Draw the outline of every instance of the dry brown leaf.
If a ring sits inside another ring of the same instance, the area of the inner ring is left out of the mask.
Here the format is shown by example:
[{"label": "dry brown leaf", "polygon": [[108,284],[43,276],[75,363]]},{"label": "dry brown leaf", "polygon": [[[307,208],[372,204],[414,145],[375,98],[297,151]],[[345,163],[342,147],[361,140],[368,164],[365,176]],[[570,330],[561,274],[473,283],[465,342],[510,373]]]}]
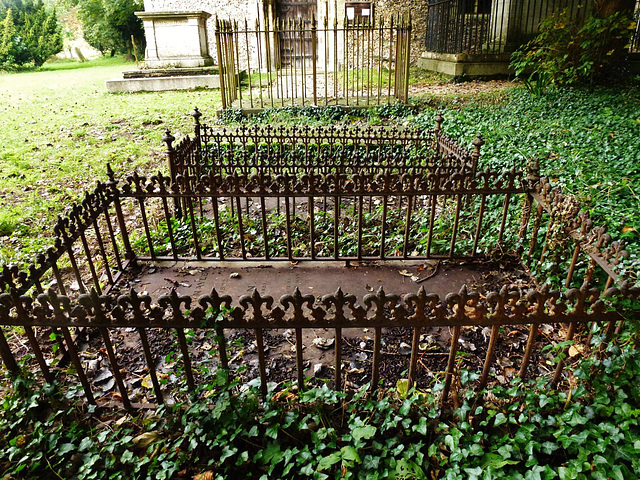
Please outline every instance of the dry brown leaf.
[{"label": "dry brown leaf", "polygon": [[132,442],[134,446],[139,449],[145,450],[148,446],[157,441],[160,440],[160,434],[156,431],[152,431],[150,432],[146,432],[133,438]]},{"label": "dry brown leaf", "polygon": [[213,480],[214,476],[214,472],[212,471],[207,471],[200,474],[194,475],[191,480]]},{"label": "dry brown leaf", "polygon": [[584,346],[580,345],[571,345],[569,349],[569,355],[570,357],[574,357],[583,352]]}]

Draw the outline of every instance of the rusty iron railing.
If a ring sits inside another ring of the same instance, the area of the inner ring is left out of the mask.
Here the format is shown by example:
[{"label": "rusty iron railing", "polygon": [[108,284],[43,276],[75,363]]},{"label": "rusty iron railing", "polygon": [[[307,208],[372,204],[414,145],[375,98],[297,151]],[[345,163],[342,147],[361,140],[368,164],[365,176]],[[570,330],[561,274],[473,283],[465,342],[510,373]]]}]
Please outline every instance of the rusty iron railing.
[{"label": "rusty iron railing", "polygon": [[548,17],[565,10],[575,22],[583,21],[592,9],[592,0],[553,0],[549,2],[540,0],[525,0],[515,3],[494,3],[483,0],[473,0],[465,2],[454,0],[440,0],[427,4],[425,47],[430,52],[449,54],[487,54],[492,55],[511,52],[519,46],[525,43],[538,33],[539,24]]},{"label": "rusty iron railing", "polygon": [[[427,4],[425,47],[428,52],[448,54],[483,54],[494,55],[511,52],[539,33],[539,25],[550,16],[566,11],[570,20],[576,24],[581,24],[594,9],[594,2],[590,0],[526,0],[511,3],[503,2],[491,2],[484,0],[473,0],[462,2],[455,0],[438,0]],[[640,31],[637,26],[629,44],[629,53],[637,53],[640,49]],[[634,17],[640,19],[640,2],[636,1]]]},{"label": "rusty iron railing", "polygon": [[485,142],[479,134],[472,143],[474,150],[465,148],[444,133],[441,128],[444,118],[440,115],[435,116],[435,129],[425,130],[415,127],[400,128],[396,127],[322,126],[242,125],[238,127],[213,127],[201,122],[202,113],[196,107],[192,114],[194,121],[194,133],[192,137],[187,136],[174,146],[175,139],[167,129],[163,139],[167,145],[167,153],[170,169],[171,181],[175,183],[178,175],[188,178],[198,178],[212,173],[225,175],[235,173],[248,175],[260,172],[273,175],[287,173],[376,173],[389,171],[393,173],[428,172],[452,173],[463,169],[475,174],[482,146]]},{"label": "rusty iron railing", "polygon": [[[47,327],[62,330],[64,347],[74,365],[88,402],[96,401],[72,334],[75,328],[88,327],[100,333],[124,407],[131,408],[130,392],[111,338],[113,329],[136,329],[158,403],[163,403],[163,392],[156,371],[156,357],[148,339],[148,329],[175,331],[189,389],[196,388],[185,329],[216,331],[220,368],[228,369],[227,334],[229,329],[252,329],[255,335],[262,391],[266,394],[267,376],[264,335],[273,329],[288,328],[295,330],[298,388],[305,388],[302,330],[314,328],[332,329],[335,337],[334,388],[343,389],[342,328],[372,328],[374,337],[371,389],[375,389],[380,379],[381,345],[385,327],[408,327],[413,331],[408,369],[409,385],[416,383],[419,335],[428,327],[448,327],[453,330],[443,379],[442,402],[447,403],[455,376],[460,335],[465,327],[487,326],[491,328],[478,388],[486,387],[504,325],[530,325],[528,339],[519,368],[520,377],[532,374],[532,357],[541,324],[569,324],[565,339],[573,339],[580,325],[604,325],[605,341],[609,341],[625,319],[610,301],[640,298],[640,288],[632,286],[614,266],[627,256],[620,242],[613,242],[603,227],[594,227],[587,214],[580,212],[572,198],[558,192],[532,168],[526,177],[518,172],[396,174],[388,171],[379,174],[223,175],[215,174],[188,182],[180,175],[175,184],[162,174],[147,179],[135,173],[119,182],[109,169],[109,181],[101,184],[55,226],[56,244],[25,270],[5,265],[0,274],[0,325],[22,326],[46,381],[55,378],[38,343],[34,328]],[[179,295],[175,290],[157,298],[129,289],[127,294],[115,294],[121,276],[134,262],[199,259],[215,262],[236,259],[257,263],[267,259],[314,260],[458,258],[479,259],[497,250],[522,251],[527,269],[536,272],[537,286],[526,290],[510,284],[492,291],[472,291],[464,287],[443,297],[421,290],[404,295],[380,291],[358,298],[343,289],[321,297],[303,294],[299,288],[277,300],[258,290],[235,299],[214,290],[199,298]],[[265,200],[284,199],[284,256],[271,254],[275,239],[269,235],[269,219],[265,215]],[[188,256],[179,250],[168,203],[175,198],[187,206],[184,220],[190,239]],[[252,220],[263,228],[263,250],[250,257],[243,225]],[[0,328],[0,356],[11,373],[18,373],[18,366],[4,332]],[[213,222],[212,249],[205,250],[199,222]],[[308,249],[296,248],[295,224],[302,224],[308,233]],[[360,240],[367,229],[382,240],[370,252]],[[549,381],[558,386],[563,376],[565,348]],[[384,247],[391,228],[401,239],[396,248]],[[328,215],[326,239],[314,227],[323,215]],[[426,233],[412,231],[416,214],[424,214],[419,226],[429,225]],[[380,219],[364,214],[371,204],[380,206]],[[553,287],[546,280],[561,273],[564,284]],[[170,247],[162,246],[157,233],[165,228]],[[353,253],[344,248],[346,236],[357,241]],[[326,255],[319,253],[320,240],[333,246]],[[236,210],[223,216],[220,210],[225,201]],[[443,233],[441,247],[434,250],[434,236]],[[306,208],[295,208],[295,199],[307,201]],[[421,239],[425,241],[423,251],[413,252]],[[344,217],[355,227],[346,231]],[[235,246],[228,241],[237,233]],[[435,224],[447,226],[441,232]]]},{"label": "rusty iron railing", "polygon": [[272,24],[267,20],[263,26],[258,21],[254,27],[231,20],[216,20],[216,44],[218,56],[223,109],[236,108],[253,111],[284,106],[326,106],[331,105],[366,106],[408,101],[411,24],[410,18],[393,18],[387,19],[381,18],[368,21],[357,19],[352,23],[345,18],[341,26],[336,19],[331,23],[326,17],[320,26],[315,18],[308,22],[301,20],[284,22],[279,20]]}]

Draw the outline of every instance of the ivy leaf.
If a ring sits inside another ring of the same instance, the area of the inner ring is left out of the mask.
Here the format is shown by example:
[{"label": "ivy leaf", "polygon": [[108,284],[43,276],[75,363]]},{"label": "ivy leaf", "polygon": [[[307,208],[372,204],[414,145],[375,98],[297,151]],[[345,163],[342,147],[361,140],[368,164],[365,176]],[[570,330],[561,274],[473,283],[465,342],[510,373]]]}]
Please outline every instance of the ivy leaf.
[{"label": "ivy leaf", "polygon": [[494,421],[494,426],[496,426],[496,427],[506,423],[507,421],[507,417],[502,413],[498,413],[495,418]]},{"label": "ivy leaf", "polygon": [[61,456],[71,451],[72,451],[76,450],[76,446],[72,443],[63,443],[59,448],[57,454],[59,456]]},{"label": "ivy leaf", "polygon": [[421,435],[426,435],[427,433],[427,421],[426,417],[421,417],[418,424],[413,426],[413,430]]},{"label": "ivy leaf", "polygon": [[343,460],[351,461],[355,461],[357,463],[362,463],[356,449],[352,446],[344,446],[340,451]]},{"label": "ivy leaf", "polygon": [[351,434],[355,441],[359,441],[363,439],[367,440],[375,436],[377,429],[376,427],[368,425],[369,426],[364,426],[358,427],[353,430]]},{"label": "ivy leaf", "polygon": [[335,452],[320,459],[318,463],[317,470],[320,471],[327,470],[333,465],[341,461],[342,456],[340,452]]}]

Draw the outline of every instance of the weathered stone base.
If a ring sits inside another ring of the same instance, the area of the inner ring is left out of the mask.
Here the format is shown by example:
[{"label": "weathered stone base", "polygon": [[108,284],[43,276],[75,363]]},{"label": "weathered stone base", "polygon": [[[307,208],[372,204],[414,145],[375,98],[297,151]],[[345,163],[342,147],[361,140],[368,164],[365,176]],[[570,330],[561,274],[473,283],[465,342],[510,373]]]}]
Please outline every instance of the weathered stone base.
[{"label": "weathered stone base", "polygon": [[125,79],[136,78],[146,78],[169,77],[194,76],[201,75],[217,75],[219,72],[218,68],[212,66],[210,67],[186,68],[155,68],[153,69],[149,68],[129,70],[123,72],[123,76]]},{"label": "weathered stone base", "polygon": [[429,70],[453,76],[467,75],[468,76],[485,76],[513,74],[513,70],[509,68],[510,60],[510,54],[482,54],[478,55],[462,54],[441,54],[430,52],[425,52],[417,62],[417,66]]},{"label": "weathered stone base", "polygon": [[151,59],[145,59],[145,65],[150,68],[154,69],[175,68],[190,68],[205,67],[214,65],[214,61],[212,57],[208,56],[194,56],[192,57],[184,56],[172,58],[170,57],[155,60]]},{"label": "weathered stone base", "polygon": [[207,88],[220,88],[219,76],[215,75],[192,75],[188,76],[180,76],[162,77],[140,78],[115,79],[106,81],[107,92],[116,93],[155,91],[184,90],[202,87]]}]

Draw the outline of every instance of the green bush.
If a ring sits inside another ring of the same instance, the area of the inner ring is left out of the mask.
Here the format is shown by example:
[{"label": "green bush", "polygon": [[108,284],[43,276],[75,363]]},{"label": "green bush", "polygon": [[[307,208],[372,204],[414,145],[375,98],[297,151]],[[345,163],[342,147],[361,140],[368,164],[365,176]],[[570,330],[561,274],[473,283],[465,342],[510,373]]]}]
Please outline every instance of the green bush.
[{"label": "green bush", "polygon": [[28,0],[7,3],[0,1],[0,42],[0,67],[7,69],[12,69],[19,66],[31,63],[37,67],[41,66],[51,56],[61,51],[63,46],[62,37],[55,10],[49,12],[41,0],[37,1]]},{"label": "green bush", "polygon": [[520,49],[513,53],[511,66],[519,77],[523,72],[531,72],[533,77],[539,78],[536,84],[532,83],[533,78],[529,77],[527,84],[530,90],[536,91],[542,87],[541,83],[554,83],[560,85],[588,84],[609,82],[623,78],[625,60],[629,41],[636,25],[629,15],[620,12],[601,18],[592,14],[582,23],[574,21],[565,10],[544,20],[540,26],[540,33]]}]

